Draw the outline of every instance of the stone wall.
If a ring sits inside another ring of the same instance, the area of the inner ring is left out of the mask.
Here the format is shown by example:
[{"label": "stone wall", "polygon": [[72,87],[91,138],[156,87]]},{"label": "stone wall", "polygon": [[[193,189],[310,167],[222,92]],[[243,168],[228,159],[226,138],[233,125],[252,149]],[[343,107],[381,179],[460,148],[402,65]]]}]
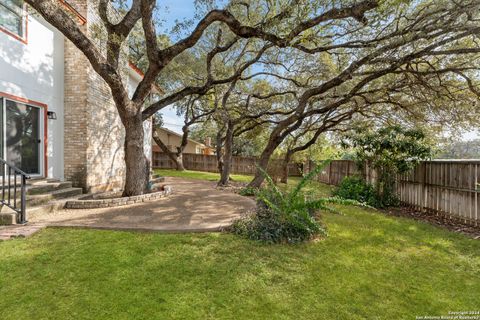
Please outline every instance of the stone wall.
[{"label": "stone wall", "polygon": [[124,150],[123,148],[125,133],[122,123],[112,99],[110,90],[107,85],[96,72],[91,72],[88,77],[87,104],[88,114],[89,119],[87,129],[87,137],[88,145],[86,161],[87,161],[87,189],[91,192],[96,192],[122,188],[125,177]]},{"label": "stone wall", "polygon": [[[124,129],[112,98],[110,89],[103,79],[96,73],[83,55],[70,41],[66,40],[65,59],[65,152],[65,179],[73,181],[75,186],[81,187],[87,192],[100,192],[114,190],[122,188],[125,178],[124,151],[123,147],[125,134]],[[75,0],[70,3],[83,15],[87,18],[87,23],[83,26],[90,38],[95,38],[95,42],[102,43],[102,39],[98,36],[100,23],[97,13],[97,9],[92,0]],[[128,60],[125,54],[123,59],[125,83],[129,82],[128,67]]]},{"label": "stone wall", "polygon": [[[87,184],[87,169],[86,165],[87,153],[87,93],[88,89],[87,82],[87,74],[90,64],[84,55],[69,40],[65,39],[64,48],[64,153],[64,176],[66,180],[72,181],[75,186],[79,186],[85,188]],[[82,15],[86,16],[86,0],[72,0],[68,2]],[[87,26],[82,24],[81,28],[85,31]]]}]

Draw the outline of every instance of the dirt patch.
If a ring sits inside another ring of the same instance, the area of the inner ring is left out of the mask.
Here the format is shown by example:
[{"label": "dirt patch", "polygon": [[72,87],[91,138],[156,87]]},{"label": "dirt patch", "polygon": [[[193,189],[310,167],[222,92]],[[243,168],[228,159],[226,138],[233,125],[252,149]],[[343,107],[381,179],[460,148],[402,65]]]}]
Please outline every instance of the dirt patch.
[{"label": "dirt patch", "polygon": [[390,208],[387,210],[381,210],[388,215],[412,218],[416,220],[422,221],[438,226],[440,226],[451,231],[464,234],[475,239],[480,239],[480,226],[474,226],[466,224],[461,221],[457,219],[453,219],[443,215],[438,215],[434,213],[423,212],[419,212],[411,208],[402,207],[404,208]]}]

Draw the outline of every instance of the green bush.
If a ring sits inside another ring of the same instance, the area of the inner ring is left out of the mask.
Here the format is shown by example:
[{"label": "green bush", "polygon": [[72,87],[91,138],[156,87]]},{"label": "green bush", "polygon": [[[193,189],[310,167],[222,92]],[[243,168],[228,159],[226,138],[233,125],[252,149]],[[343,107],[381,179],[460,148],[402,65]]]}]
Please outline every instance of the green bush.
[{"label": "green bush", "polygon": [[[395,177],[412,169],[422,160],[430,159],[432,152],[431,143],[425,134],[421,129],[409,129],[405,127],[396,125],[380,128],[375,131],[358,128],[346,136],[342,144],[347,148],[355,151],[355,158],[358,166],[362,171],[367,164],[371,169],[375,169],[377,173],[377,178],[375,182],[373,196],[370,190],[365,190],[363,195],[370,204],[379,207],[397,206],[399,202],[396,196],[395,187]],[[354,188],[350,190],[353,194],[348,198],[352,198],[359,194],[354,191],[361,191]],[[357,181],[346,181],[347,187],[351,187],[349,183],[361,183]]]},{"label": "green bush", "polygon": [[346,200],[336,197],[314,199],[310,199],[301,191],[322,169],[329,162],[327,161],[321,165],[304,177],[292,191],[288,192],[284,192],[277,187],[269,176],[264,172],[267,184],[267,186],[257,191],[257,208],[255,214],[245,217],[234,222],[232,229],[233,233],[243,236],[253,240],[258,240],[269,243],[293,243],[305,241],[320,235],[327,236],[326,227],[321,223],[317,213],[320,209],[338,213],[338,211],[326,205],[331,203],[344,204],[359,204],[359,202],[351,200]]},{"label": "green bush", "polygon": [[255,196],[257,191],[257,188],[247,186],[243,188],[238,192],[238,193],[243,196]]},{"label": "green bush", "polygon": [[376,198],[375,191],[372,185],[366,183],[361,177],[357,176],[350,176],[343,179],[338,187],[334,190],[333,194],[341,198],[355,200],[372,206],[376,206]]},{"label": "green bush", "polygon": [[349,199],[357,201],[365,204],[372,207],[381,208],[390,206],[394,206],[398,204],[398,200],[392,192],[387,195],[380,196],[377,190],[372,184],[368,184],[362,177],[356,176],[349,177],[345,177],[341,182],[339,186],[334,190],[333,195],[345,199]]}]

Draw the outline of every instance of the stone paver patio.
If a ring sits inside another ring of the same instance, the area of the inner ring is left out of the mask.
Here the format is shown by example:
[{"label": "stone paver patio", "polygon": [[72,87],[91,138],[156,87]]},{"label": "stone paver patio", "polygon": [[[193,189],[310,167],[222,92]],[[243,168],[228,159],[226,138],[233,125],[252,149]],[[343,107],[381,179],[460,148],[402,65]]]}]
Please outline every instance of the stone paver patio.
[{"label": "stone paver patio", "polygon": [[95,209],[69,209],[60,211],[47,216],[39,217],[29,223],[51,226],[74,227],[84,227],[106,229],[143,230],[173,232],[217,231],[229,226],[234,219],[255,207],[255,200],[227,191],[215,189],[216,182],[208,181],[168,177],[164,183],[172,186],[173,191],[169,197],[154,201],[141,203],[122,207]]}]

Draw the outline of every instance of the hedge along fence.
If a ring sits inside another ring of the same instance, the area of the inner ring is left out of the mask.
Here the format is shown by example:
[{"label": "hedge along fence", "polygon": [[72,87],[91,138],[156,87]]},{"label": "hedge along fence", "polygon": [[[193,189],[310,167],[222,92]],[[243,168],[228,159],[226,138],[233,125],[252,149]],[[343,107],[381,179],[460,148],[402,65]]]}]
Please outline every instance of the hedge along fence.
[{"label": "hedge along fence", "polygon": [[[218,172],[216,155],[209,155],[185,153],[183,155],[183,162],[185,169],[197,171]],[[239,174],[254,175],[256,168],[257,158],[253,157],[249,157],[233,156],[232,160],[231,169],[231,174]],[[169,158],[167,154],[160,152],[153,152],[152,163],[153,168],[160,169],[175,169],[176,167],[174,162]],[[291,163],[289,166],[289,176],[302,176],[303,164]],[[278,171],[282,165],[282,160],[271,160],[272,165],[276,167],[275,171]]]},{"label": "hedge along fence", "polygon": [[[422,162],[411,171],[397,177],[396,190],[397,196],[404,205],[412,207],[419,211],[435,213],[462,220],[464,222],[478,226],[480,221],[480,160],[436,160]],[[317,181],[337,186],[345,177],[360,174],[364,175],[369,182],[373,183],[376,179],[376,171],[367,167],[364,172],[360,172],[353,160],[334,160],[318,175]],[[313,167],[313,163],[309,163],[309,167]]]}]

